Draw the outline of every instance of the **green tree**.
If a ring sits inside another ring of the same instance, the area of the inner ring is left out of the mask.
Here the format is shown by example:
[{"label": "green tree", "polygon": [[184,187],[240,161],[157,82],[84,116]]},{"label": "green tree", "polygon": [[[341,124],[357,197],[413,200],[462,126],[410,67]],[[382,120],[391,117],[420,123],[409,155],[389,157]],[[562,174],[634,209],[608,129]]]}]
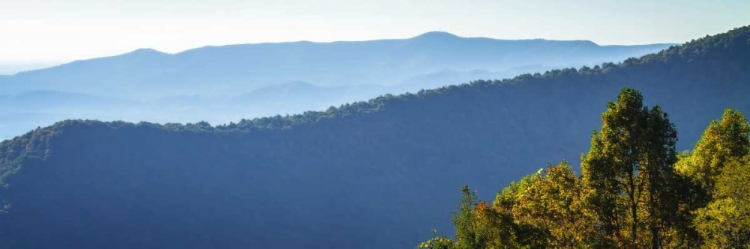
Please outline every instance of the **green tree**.
[{"label": "green tree", "polygon": [[493,202],[493,206],[497,207],[501,207],[505,209],[510,210],[515,206],[518,201],[518,198],[538,179],[543,169],[541,169],[534,174],[533,174],[522,177],[519,181],[514,181],[497,194],[495,199]]},{"label": "green tree", "polygon": [[568,164],[564,161],[557,165],[548,167],[544,170],[545,174],[535,174],[535,179],[519,197],[513,211],[515,219],[519,224],[529,225],[545,232],[545,238],[550,247],[559,248],[576,248],[581,245],[591,236],[589,232],[593,224],[584,209],[581,200],[582,190],[580,181]]},{"label": "green tree", "polygon": [[465,186],[462,191],[464,197],[459,205],[459,212],[453,214],[453,223],[456,229],[456,239],[455,248],[466,249],[487,248],[485,249],[519,248],[528,247],[537,248],[545,246],[545,241],[540,240],[540,231],[532,227],[526,226],[520,226],[515,222],[511,210],[500,206],[493,206],[485,202],[477,201],[476,193],[470,190]]},{"label": "green tree", "polygon": [[674,126],[669,120],[667,115],[656,105],[649,111],[647,123],[643,140],[643,147],[640,151],[642,156],[639,162],[640,170],[638,175],[645,191],[644,197],[650,238],[652,248],[662,248],[663,242],[662,234],[671,229],[678,216],[675,212],[679,207],[681,199],[679,195],[680,191],[677,189],[678,177],[673,167],[677,160],[677,153],[675,148],[677,140],[677,132]]},{"label": "green tree", "polygon": [[419,244],[417,248],[424,249],[451,249],[455,248],[455,242],[451,239],[445,236],[441,236],[437,235],[437,231],[433,229],[433,233],[434,237],[426,241]]},{"label": "green tree", "polygon": [[651,109],[642,105],[643,98],[640,92],[634,89],[624,88],[620,93],[616,102],[609,102],[607,109],[602,116],[603,126],[600,132],[593,134],[591,149],[583,159],[582,166],[583,183],[589,188],[587,199],[591,208],[595,211],[603,233],[619,247],[644,247],[648,244],[654,248],[659,248],[662,244],[661,234],[670,228],[668,216],[669,206],[677,206],[673,197],[676,192],[669,187],[675,179],[673,165],[676,161],[676,130],[664,112],[657,106]]},{"label": "green tree", "polygon": [[[737,201],[717,192],[722,184],[727,176],[738,173],[724,172],[730,164],[734,164],[747,155],[750,149],[750,142],[748,138],[750,131],[750,126],[742,113],[728,107],[724,112],[721,119],[710,123],[697,143],[693,151],[682,153],[675,167],[681,178],[681,184],[680,188],[686,201],[678,210],[681,216],[677,221],[682,228],[681,234],[691,236],[685,239],[690,245],[696,245],[705,240],[704,246],[717,246],[723,244],[720,234],[721,228],[731,227],[735,228],[740,226],[733,224],[726,224],[718,221],[723,220],[741,221],[741,219],[730,218],[736,209]],[[736,167],[731,171],[738,171]],[[688,229],[684,227],[693,226]]]},{"label": "green tree", "polygon": [[458,212],[454,212],[452,215],[452,221],[456,230],[456,236],[458,243],[456,248],[478,248],[482,244],[481,237],[475,228],[477,200],[476,192],[470,190],[468,186],[464,186],[462,189],[462,193],[463,197],[459,205]]},{"label": "green tree", "polygon": [[742,113],[734,109],[728,108],[723,113],[721,120],[711,122],[696,145],[690,156],[684,157],[677,166],[678,172],[691,178],[699,184],[708,194],[707,198],[710,199],[714,191],[714,187],[716,180],[725,164],[730,161],[739,159],[748,154],[750,150],[750,141],[747,140],[750,133],[750,125]]},{"label": "green tree", "polygon": [[516,225],[513,219],[513,216],[511,212],[499,206],[493,206],[486,202],[478,201],[475,192],[470,190],[467,185],[462,188],[463,198],[459,204],[458,210],[452,214],[452,222],[456,230],[456,240],[454,241],[444,236],[436,236],[426,241],[419,244],[419,248],[439,249],[450,249],[455,248],[466,249],[485,248],[489,249],[514,248],[522,248],[522,245],[537,245],[529,239],[525,239],[537,234],[531,229]]},{"label": "green tree", "polygon": [[716,182],[715,199],[708,204],[705,208],[701,208],[696,211],[696,217],[694,221],[694,225],[705,241],[703,247],[708,248],[750,248],[750,156],[746,156],[744,159],[728,162]]}]

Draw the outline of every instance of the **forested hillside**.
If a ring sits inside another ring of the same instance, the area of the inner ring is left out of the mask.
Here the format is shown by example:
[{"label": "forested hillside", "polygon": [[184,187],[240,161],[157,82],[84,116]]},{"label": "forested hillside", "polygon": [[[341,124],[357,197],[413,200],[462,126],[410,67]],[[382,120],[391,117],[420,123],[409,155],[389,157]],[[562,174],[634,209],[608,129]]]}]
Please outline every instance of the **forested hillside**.
[{"label": "forested hillside", "polygon": [[498,189],[528,173],[564,158],[578,166],[580,155],[588,151],[592,130],[601,128],[602,103],[615,98],[623,86],[642,90],[647,105],[660,104],[679,133],[678,150],[691,149],[711,119],[718,119],[727,106],[750,114],[750,27],[744,27],[618,64],[608,63],[591,68],[558,70],[497,81],[485,81],[396,96],[389,95],[324,111],[249,120],[215,127],[203,122],[191,125],[85,121],[63,121],[2,143],[0,153],[5,213],[0,216],[0,244],[10,248],[209,248],[412,248],[416,242],[431,237],[430,230],[451,231],[447,217],[461,196],[448,194],[469,183],[483,199],[492,198]]},{"label": "forested hillside", "polygon": [[580,176],[575,174],[572,167],[565,161],[538,171],[511,183],[499,192],[492,202],[478,200],[477,195],[466,186],[461,189],[464,199],[459,202],[458,211],[451,214],[455,230],[455,237],[437,236],[419,244],[419,248],[441,249],[464,248],[697,248],[750,248],[750,128],[750,124],[742,113],[730,108],[725,110],[720,120],[712,121],[693,150],[680,153],[676,151],[677,132],[667,113],[658,106],[643,106],[643,95],[637,90],[625,87],[615,101],[608,102],[607,109],[602,115],[602,128],[592,135],[590,149],[582,159]]},{"label": "forested hillside", "polygon": [[[0,77],[0,99],[7,98],[0,106],[0,139],[4,140],[39,127],[48,126],[65,119],[93,119],[107,121],[154,122],[158,123],[173,122],[181,123],[207,121],[216,124],[224,124],[244,118],[255,118],[281,114],[299,114],[305,111],[320,111],[349,102],[366,100],[385,94],[399,94],[483,79],[509,78],[520,74],[560,68],[599,64],[657,52],[670,46],[666,44],[620,46],[601,46],[589,41],[511,40],[460,37],[444,32],[432,32],[404,39],[320,43],[303,41],[297,42],[246,44],[197,48],[173,54],[164,53],[151,49],[141,49],[120,55],[75,61],[57,66]],[[86,102],[95,97],[103,105],[71,105],[71,102]],[[49,96],[40,92],[55,93],[66,96]],[[299,91],[295,94],[287,94],[286,90]],[[301,85],[293,82],[307,82],[311,84]],[[30,102],[43,104],[26,105]]]}]

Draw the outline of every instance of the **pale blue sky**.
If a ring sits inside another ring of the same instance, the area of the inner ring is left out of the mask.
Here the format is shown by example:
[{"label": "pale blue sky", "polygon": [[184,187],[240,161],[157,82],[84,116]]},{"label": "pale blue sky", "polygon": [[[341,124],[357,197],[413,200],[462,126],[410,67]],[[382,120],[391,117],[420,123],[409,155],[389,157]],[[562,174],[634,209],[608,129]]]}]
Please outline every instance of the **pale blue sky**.
[{"label": "pale blue sky", "polygon": [[750,0],[697,1],[681,0],[648,1],[644,0],[611,1],[593,0],[534,0],[516,1],[494,0],[371,0],[363,1],[325,0],[305,1],[295,0],[257,1],[213,0],[0,0],[0,61],[55,61],[81,59],[118,54],[145,47],[167,52],[176,52],[207,45],[307,40],[316,41],[357,40],[412,37],[427,31],[442,30],[462,36],[478,36],[505,39],[539,38],[568,40],[586,39],[602,44],[637,44],[667,42],[680,42],[750,24]]}]

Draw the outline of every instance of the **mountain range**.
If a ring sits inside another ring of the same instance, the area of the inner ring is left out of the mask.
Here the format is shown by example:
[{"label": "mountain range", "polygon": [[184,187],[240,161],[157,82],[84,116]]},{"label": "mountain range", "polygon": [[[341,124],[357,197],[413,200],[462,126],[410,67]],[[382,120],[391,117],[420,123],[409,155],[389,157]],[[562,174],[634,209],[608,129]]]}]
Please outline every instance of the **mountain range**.
[{"label": "mountain range", "polygon": [[0,78],[9,75],[15,74],[21,72],[34,70],[46,68],[65,63],[61,61],[0,61]]},{"label": "mountain range", "polygon": [[224,94],[250,91],[259,87],[300,80],[314,83],[321,86],[334,86],[368,84],[393,85],[416,75],[432,73],[446,69],[463,71],[478,70],[499,71],[524,66],[535,66],[540,65],[550,67],[573,66],[621,60],[661,50],[670,44],[659,44],[635,46],[601,46],[589,41],[511,40],[500,40],[485,38],[464,38],[443,32],[432,32],[408,39],[321,43],[304,42],[248,44],[198,48],[175,54],[169,54],[150,49],[140,49],[123,55],[79,61],[41,70],[18,73],[0,82],[2,94],[33,90],[52,90],[84,93],[110,97],[149,99],[171,95],[210,94]]},{"label": "mountain range", "polygon": [[[301,114],[239,120],[215,127],[208,123],[168,124],[66,120],[0,143],[0,193],[5,213],[0,216],[0,244],[15,248],[408,248],[432,236],[430,228],[450,235],[450,221],[444,218],[455,209],[461,187],[469,182],[483,199],[491,199],[496,191],[515,179],[562,159],[578,166],[580,155],[587,150],[593,130],[601,126],[602,103],[615,99],[620,88],[631,87],[642,91],[647,105],[659,104],[676,126],[679,136],[678,149],[687,149],[696,142],[709,121],[719,118],[727,106],[750,114],[750,27],[742,27],[720,34],[698,39],[654,53],[620,62],[526,74],[503,80],[483,80],[398,95],[387,94],[367,101],[349,103],[319,111],[308,111]],[[308,84],[297,82],[268,92],[299,98],[294,88],[315,92]],[[451,55],[453,59],[472,58],[484,47],[471,47],[477,52]],[[444,34],[430,34],[428,40],[455,39]],[[472,66],[491,63],[478,57]],[[571,42],[586,48],[592,44],[585,42]],[[262,98],[261,94],[232,101]],[[178,98],[173,101],[190,101],[194,98]],[[364,79],[357,86],[371,83]]]},{"label": "mountain range", "polygon": [[[302,41],[298,42],[249,44],[197,48],[174,54],[163,53],[152,49],[140,49],[123,55],[76,61],[58,66],[0,77],[0,95],[9,96],[24,95],[26,102],[51,103],[39,108],[14,111],[6,108],[0,116],[25,116],[20,119],[3,119],[0,123],[0,139],[6,139],[40,126],[46,126],[63,119],[88,118],[88,119],[163,122],[191,122],[206,121],[216,124],[223,124],[241,118],[252,118],[280,114],[295,114],[310,110],[321,110],[349,102],[366,100],[386,93],[397,94],[467,82],[479,79],[499,79],[564,67],[592,66],[603,62],[618,61],[658,51],[672,44],[661,44],[626,46],[601,46],[589,41],[511,40],[460,37],[444,32],[431,32],[411,38],[404,39],[319,43]],[[55,111],[47,108],[53,106],[68,106],[66,101],[54,102],[58,97],[48,94],[54,92],[64,95],[76,94],[83,98],[94,97],[103,100],[115,99],[117,103],[100,105],[80,106],[68,112]],[[189,99],[202,108],[166,108],[162,105],[149,103],[167,103],[178,99]],[[306,82],[319,90],[305,91],[311,86],[299,85],[294,82]],[[297,95],[284,95],[286,91],[297,91]],[[129,101],[132,105],[120,105],[121,100]],[[245,101],[224,101],[236,98]],[[264,96],[248,100],[252,96],[260,95]],[[211,111],[204,110],[211,105]]]}]

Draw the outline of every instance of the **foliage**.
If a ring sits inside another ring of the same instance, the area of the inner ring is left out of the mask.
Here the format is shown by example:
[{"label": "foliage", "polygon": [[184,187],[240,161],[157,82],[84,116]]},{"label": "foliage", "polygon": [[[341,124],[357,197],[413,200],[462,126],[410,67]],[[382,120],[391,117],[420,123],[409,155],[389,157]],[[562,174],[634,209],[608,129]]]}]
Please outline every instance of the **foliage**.
[{"label": "foliage", "polygon": [[455,242],[449,238],[445,236],[439,236],[437,235],[437,231],[433,229],[433,233],[434,237],[424,242],[420,243],[420,245],[418,245],[418,248],[433,249],[451,249],[455,248]]},{"label": "foliage", "polygon": [[594,236],[592,228],[594,224],[590,222],[593,218],[591,213],[584,209],[584,205],[582,197],[583,189],[580,181],[566,161],[562,161],[559,165],[551,166],[545,169],[545,174],[536,174],[536,180],[520,195],[512,210],[517,223],[533,227],[544,232],[546,245],[555,248],[574,248]]},{"label": "foliage", "polygon": [[750,143],[747,138],[750,136],[750,127],[743,114],[736,110],[730,108],[725,110],[720,121],[712,121],[706,129],[690,156],[681,161],[677,168],[681,173],[694,179],[707,191],[709,195],[713,193],[714,185],[724,166],[728,161],[740,159],[750,151]]},{"label": "foliage", "polygon": [[[750,149],[749,123],[739,111],[727,109],[720,121],[712,121],[693,152],[676,153],[675,147],[677,136],[676,129],[659,106],[649,108],[642,105],[643,97],[639,91],[627,88],[622,90],[616,102],[610,102],[602,116],[603,126],[601,131],[593,134],[590,152],[582,158],[582,176],[577,176],[565,161],[527,176],[498,192],[492,207],[480,201],[465,187],[459,214],[453,217],[457,232],[455,241],[449,241],[458,248],[647,248],[750,248]],[[428,241],[432,242],[446,237],[437,237]]]},{"label": "foliage", "polygon": [[[706,207],[695,210],[696,216],[694,223],[695,227],[705,240],[704,248],[739,248],[741,247],[750,248],[750,156],[745,156],[744,158],[731,161],[727,163],[716,181],[715,192],[714,198]],[[750,140],[746,137],[745,141]]]},{"label": "foliage", "polygon": [[[671,186],[676,178],[672,167],[676,160],[676,129],[658,106],[650,109],[642,105],[643,98],[640,92],[632,89],[623,89],[618,97],[618,102],[609,102],[607,111],[603,114],[602,119],[604,124],[600,133],[593,136],[591,149],[582,162],[582,176],[586,186],[591,190],[587,200],[595,211],[607,237],[621,247],[644,247],[650,243],[656,248],[662,247],[663,242],[661,237],[666,229],[670,228],[670,210],[674,210],[678,205]],[[651,233],[646,235],[646,229]]]}]

